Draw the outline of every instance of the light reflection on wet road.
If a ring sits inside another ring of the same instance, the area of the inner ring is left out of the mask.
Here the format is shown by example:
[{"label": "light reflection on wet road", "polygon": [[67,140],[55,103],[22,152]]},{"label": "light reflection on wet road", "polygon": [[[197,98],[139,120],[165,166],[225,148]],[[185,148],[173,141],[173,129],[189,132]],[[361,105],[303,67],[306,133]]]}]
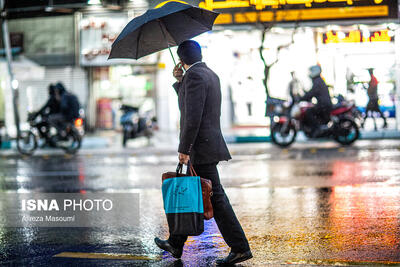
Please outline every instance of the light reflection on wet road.
[{"label": "light reflection on wet road", "polygon": [[[221,179],[250,242],[254,257],[242,266],[264,266],[268,264],[284,264],[288,263],[328,265],[332,264],[383,263],[400,263],[400,141],[387,142],[363,143],[355,147],[343,149],[328,143],[309,145],[299,145],[289,150],[281,150],[269,145],[235,145],[231,147],[234,154],[232,162],[220,164]],[[162,172],[174,170],[176,157],[173,151],[168,150],[160,151],[155,148],[144,148],[129,152],[98,152],[84,151],[75,157],[66,157],[62,155],[39,156],[23,159],[12,155],[2,156],[0,163],[0,187],[1,191],[70,192],[104,191],[111,192],[139,192],[141,197],[140,228],[115,229],[111,227],[105,229],[91,228],[4,228],[0,229],[0,259],[6,264],[77,264],[149,266],[212,266],[215,259],[225,255],[229,251],[218,232],[213,220],[206,222],[206,230],[203,235],[189,239],[181,262],[176,262],[167,254],[162,252],[152,243],[155,235],[166,237],[167,230],[160,189],[160,177]],[[164,260],[110,260],[53,258],[52,256],[65,251],[146,255],[159,255]]]}]

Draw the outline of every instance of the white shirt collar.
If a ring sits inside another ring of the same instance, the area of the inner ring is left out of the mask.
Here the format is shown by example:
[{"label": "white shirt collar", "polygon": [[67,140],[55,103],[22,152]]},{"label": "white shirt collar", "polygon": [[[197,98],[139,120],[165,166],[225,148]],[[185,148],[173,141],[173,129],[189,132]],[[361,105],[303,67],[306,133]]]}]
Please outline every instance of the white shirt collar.
[{"label": "white shirt collar", "polygon": [[195,65],[200,64],[198,63],[202,63],[202,61],[197,61],[199,62],[196,62],[189,66],[189,67],[186,71],[186,72],[192,67]]}]

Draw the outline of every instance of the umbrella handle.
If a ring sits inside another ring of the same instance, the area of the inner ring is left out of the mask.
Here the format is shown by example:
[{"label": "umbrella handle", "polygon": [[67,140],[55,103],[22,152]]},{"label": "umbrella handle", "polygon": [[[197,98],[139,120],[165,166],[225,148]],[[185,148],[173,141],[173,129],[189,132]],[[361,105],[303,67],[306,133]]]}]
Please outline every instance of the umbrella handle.
[{"label": "umbrella handle", "polygon": [[174,67],[175,66],[177,65],[172,52],[169,45],[168,44],[168,48],[169,50],[174,63]]},{"label": "umbrella handle", "polygon": [[159,23],[161,30],[165,40],[166,40],[168,48],[174,63],[174,67],[175,66],[177,65],[174,57],[172,52],[168,41],[165,33],[164,28],[162,24],[162,21],[159,19],[157,19]]}]

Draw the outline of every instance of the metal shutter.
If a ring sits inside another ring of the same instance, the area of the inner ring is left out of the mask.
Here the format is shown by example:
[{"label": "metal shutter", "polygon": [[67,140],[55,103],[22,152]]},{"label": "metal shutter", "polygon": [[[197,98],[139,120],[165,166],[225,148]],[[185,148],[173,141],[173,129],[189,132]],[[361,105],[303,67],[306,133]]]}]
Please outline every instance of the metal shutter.
[{"label": "metal shutter", "polygon": [[48,92],[47,88],[50,83],[62,82],[65,86],[67,90],[75,94],[78,98],[82,107],[86,110],[88,99],[88,78],[86,70],[78,67],[46,67],[44,80],[25,80],[20,82],[19,89],[19,109],[21,120],[21,122],[25,122],[27,117],[27,113],[37,110],[43,105],[44,105],[48,98]]}]

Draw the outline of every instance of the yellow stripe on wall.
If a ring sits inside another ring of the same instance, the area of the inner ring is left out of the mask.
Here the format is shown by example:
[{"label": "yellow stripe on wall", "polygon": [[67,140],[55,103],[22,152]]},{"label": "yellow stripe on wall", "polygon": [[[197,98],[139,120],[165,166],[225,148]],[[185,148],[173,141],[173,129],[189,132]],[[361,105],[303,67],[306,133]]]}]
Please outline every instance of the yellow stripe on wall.
[{"label": "yellow stripe on wall", "polygon": [[[279,21],[277,22],[286,21],[320,20],[331,19],[365,18],[372,17],[387,17],[389,14],[389,6],[364,6],[360,7],[330,8],[317,8],[293,10],[282,10],[276,11],[276,14],[272,11],[234,13],[234,23],[249,23],[264,22]],[[218,16],[222,19],[217,19],[215,24],[229,24],[229,18],[231,21],[231,14],[224,13]]]},{"label": "yellow stripe on wall", "polygon": [[233,19],[231,14],[225,13],[221,13],[223,14],[219,14],[215,21],[215,24],[231,24],[233,23]]}]

